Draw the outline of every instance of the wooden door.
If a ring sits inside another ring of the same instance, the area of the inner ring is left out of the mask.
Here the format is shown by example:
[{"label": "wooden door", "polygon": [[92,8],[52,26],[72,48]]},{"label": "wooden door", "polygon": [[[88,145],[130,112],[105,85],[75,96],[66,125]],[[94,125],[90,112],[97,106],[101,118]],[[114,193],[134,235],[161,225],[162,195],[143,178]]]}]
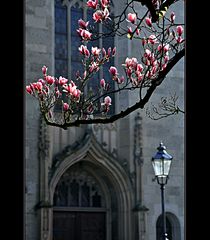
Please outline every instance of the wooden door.
[{"label": "wooden door", "polygon": [[53,222],[53,240],[106,240],[106,216],[105,212],[68,212],[54,211]]}]

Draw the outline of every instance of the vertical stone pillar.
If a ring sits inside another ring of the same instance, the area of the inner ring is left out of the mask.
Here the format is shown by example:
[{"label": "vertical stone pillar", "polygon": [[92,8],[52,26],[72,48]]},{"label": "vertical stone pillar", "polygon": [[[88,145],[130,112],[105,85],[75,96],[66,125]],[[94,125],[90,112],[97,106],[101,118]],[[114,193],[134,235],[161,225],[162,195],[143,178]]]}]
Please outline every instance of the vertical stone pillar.
[{"label": "vertical stone pillar", "polygon": [[39,190],[40,188],[39,197],[39,203],[37,207],[40,212],[40,239],[43,240],[50,240],[50,212],[52,207],[49,200],[49,193],[48,176],[50,165],[49,166],[50,160],[49,162],[50,152],[49,127],[46,124],[43,117],[41,115],[40,117],[39,140],[38,144],[40,145],[38,146],[39,152],[39,171],[40,175],[39,180]]},{"label": "vertical stone pillar", "polygon": [[136,214],[135,213],[136,227],[136,234],[135,238],[139,240],[145,240],[146,230],[146,211],[148,211],[148,207],[147,209],[143,204],[143,191],[142,176],[143,158],[142,147],[143,149],[142,136],[142,118],[138,112],[136,118],[135,116],[134,135],[134,158],[135,174],[135,206],[134,210]]}]

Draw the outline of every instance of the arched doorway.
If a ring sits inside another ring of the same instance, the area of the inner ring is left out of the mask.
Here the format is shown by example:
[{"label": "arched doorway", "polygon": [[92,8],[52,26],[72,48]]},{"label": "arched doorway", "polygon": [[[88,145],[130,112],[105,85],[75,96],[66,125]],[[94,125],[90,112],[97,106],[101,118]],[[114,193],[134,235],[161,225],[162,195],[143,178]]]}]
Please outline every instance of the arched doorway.
[{"label": "arched doorway", "polygon": [[[167,212],[166,213],[166,230],[167,236],[169,240],[181,240],[181,235],[180,224],[178,219],[173,213]],[[162,220],[162,215],[160,215],[157,220],[156,225],[156,239],[158,240],[162,240],[163,233],[162,232],[163,227]]]},{"label": "arched doorway", "polygon": [[[93,214],[95,219],[101,215],[101,221],[105,221],[105,231],[105,240],[125,240],[132,239],[134,234],[133,213],[132,209],[133,203],[133,195],[131,190],[132,186],[128,175],[124,168],[120,165],[117,159],[104,150],[95,138],[93,134],[86,134],[79,148],[78,145],[75,150],[68,151],[63,160],[59,162],[53,170],[50,177],[49,184],[49,196],[50,204],[55,206],[49,210],[48,220],[49,226],[49,240],[53,240],[53,232],[55,235],[55,228],[53,228],[53,224],[55,217],[53,216],[55,212],[61,210],[71,212],[74,218],[81,219],[82,216],[84,219],[88,212]],[[98,192],[91,192],[92,185],[88,183],[88,179],[95,182],[95,186],[97,186]],[[59,193],[57,186],[63,188],[64,196],[68,200],[62,200],[62,196],[58,197]],[[77,192],[78,190],[78,195],[70,195],[71,188],[66,186],[65,181]],[[80,174],[84,171],[85,178],[84,176],[80,185]],[[89,196],[94,197],[89,199],[84,194],[90,191]],[[69,206],[68,204],[72,205],[72,203],[77,204],[77,206]],[[79,172],[77,177],[74,176],[75,172]],[[61,205],[64,204],[68,206],[56,206],[57,204]],[[75,238],[75,240],[82,240],[79,238]],[[91,240],[95,240],[97,238],[91,238]],[[68,176],[64,181],[65,175]],[[74,225],[78,226],[77,221]],[[84,196],[82,201],[82,196]]]},{"label": "arched doorway", "polygon": [[109,223],[110,215],[110,201],[107,187],[103,180],[99,178],[100,173],[94,173],[90,165],[80,162],[69,168],[64,174],[63,174],[58,183],[54,193],[53,206],[53,240],[102,240],[106,240],[108,235],[110,235],[110,227]]}]

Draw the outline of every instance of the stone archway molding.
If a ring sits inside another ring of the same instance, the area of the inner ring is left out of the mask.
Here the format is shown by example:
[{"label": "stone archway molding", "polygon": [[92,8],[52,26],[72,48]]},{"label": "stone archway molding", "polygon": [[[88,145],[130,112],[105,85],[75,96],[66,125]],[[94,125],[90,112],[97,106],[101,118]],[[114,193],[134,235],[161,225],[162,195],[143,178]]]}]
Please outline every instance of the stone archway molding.
[{"label": "stone archway molding", "polygon": [[[131,218],[133,203],[133,196],[131,188],[132,188],[130,180],[124,168],[120,164],[117,159],[112,156],[105,150],[101,146],[97,141],[93,133],[89,133],[89,137],[85,139],[85,143],[81,144],[81,147],[67,155],[65,157],[59,165],[55,170],[53,174],[49,183],[49,200],[52,206],[53,204],[53,197],[56,186],[59,180],[66,170],[75,164],[81,161],[86,161],[100,168],[106,175],[113,184],[114,189],[116,192],[119,210],[119,222],[118,227],[119,231],[119,239],[124,240],[133,239],[132,222],[132,216]],[[49,240],[53,239],[52,238],[52,226],[53,212],[51,208],[49,216],[50,218],[49,225]]]}]

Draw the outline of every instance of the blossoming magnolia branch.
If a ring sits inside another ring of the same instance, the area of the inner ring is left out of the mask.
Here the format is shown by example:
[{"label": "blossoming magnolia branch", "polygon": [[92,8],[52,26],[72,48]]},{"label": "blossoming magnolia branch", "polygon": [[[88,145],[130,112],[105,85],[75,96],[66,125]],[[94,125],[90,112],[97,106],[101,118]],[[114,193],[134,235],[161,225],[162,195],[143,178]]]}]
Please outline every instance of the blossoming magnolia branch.
[{"label": "blossoming magnolia branch", "polygon": [[[175,24],[175,13],[167,11],[161,14],[155,23],[152,22],[151,14],[149,10],[141,17],[135,10],[135,5],[133,1],[126,5],[122,14],[116,17],[111,18],[110,13],[110,0],[88,0],[87,7],[94,10],[92,17],[95,24],[108,24],[112,23],[112,33],[122,36],[126,35],[130,39],[139,39],[142,46],[142,52],[140,58],[131,57],[127,57],[122,64],[125,74],[121,76],[115,66],[110,66],[109,71],[110,79],[98,79],[98,90],[90,93],[87,90],[88,82],[93,80],[92,78],[100,69],[105,64],[115,57],[117,49],[109,47],[108,49],[103,48],[101,49],[97,46],[88,47],[89,42],[94,40],[88,20],[86,23],[83,19],[78,19],[78,27],[77,32],[81,39],[81,46],[77,49],[82,57],[82,62],[84,70],[81,74],[78,70],[74,79],[68,79],[61,76],[57,77],[49,75],[47,66],[42,66],[42,77],[35,82],[29,84],[26,88],[27,93],[36,98],[39,102],[41,112],[49,125],[56,126],[66,129],[68,127],[91,123],[106,123],[113,122],[127,115],[138,108],[143,108],[148,101],[157,86],[161,84],[167,74],[173,67],[184,55],[184,48],[183,29],[182,24]],[[139,98],[135,104],[120,112],[110,116],[109,112],[112,105],[112,100],[110,95],[118,92],[139,89]],[[54,109],[59,103],[61,107],[60,111],[61,117],[59,121],[54,117]],[[128,25],[126,30],[121,25],[124,17]],[[111,88],[110,81],[115,81],[115,88]],[[160,1],[153,1],[154,7],[158,7],[156,3]],[[143,93],[142,88],[147,88],[147,91]]]}]

